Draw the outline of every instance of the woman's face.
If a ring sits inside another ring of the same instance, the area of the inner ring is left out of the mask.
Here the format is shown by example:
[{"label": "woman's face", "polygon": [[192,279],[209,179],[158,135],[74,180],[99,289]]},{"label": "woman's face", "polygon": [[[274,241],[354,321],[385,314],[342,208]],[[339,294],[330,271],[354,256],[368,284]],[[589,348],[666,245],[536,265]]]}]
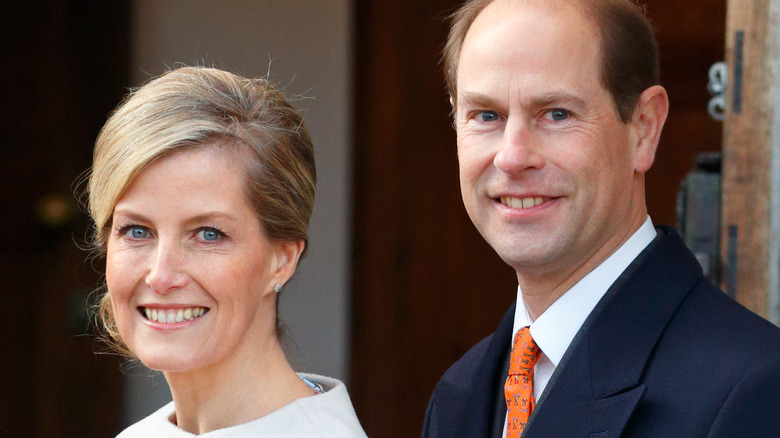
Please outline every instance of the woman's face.
[{"label": "woman's face", "polygon": [[245,198],[242,186],[241,171],[231,158],[231,153],[211,146],[168,156],[154,163],[139,174],[115,206],[107,249],[106,279],[119,332],[126,345],[149,368],[166,371],[189,371],[231,360],[253,360],[259,346],[275,338],[275,295],[272,291],[275,283],[283,284],[292,275],[302,244],[290,243],[273,243],[266,237],[258,216]]}]

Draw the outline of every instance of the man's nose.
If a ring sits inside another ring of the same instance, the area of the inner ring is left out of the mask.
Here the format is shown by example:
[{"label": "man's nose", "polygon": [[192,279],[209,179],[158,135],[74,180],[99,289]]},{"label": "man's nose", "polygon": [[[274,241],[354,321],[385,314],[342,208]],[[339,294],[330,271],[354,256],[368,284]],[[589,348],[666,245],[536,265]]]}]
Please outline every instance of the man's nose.
[{"label": "man's nose", "polygon": [[516,174],[525,170],[532,169],[541,169],[545,162],[542,154],[540,140],[530,123],[519,118],[508,119],[501,141],[500,148],[494,158],[494,165],[502,171],[508,174]]},{"label": "man's nose", "polygon": [[166,294],[176,290],[186,285],[187,275],[184,268],[186,256],[183,249],[172,243],[165,243],[159,242],[150,260],[151,265],[145,279],[146,284],[157,294]]}]

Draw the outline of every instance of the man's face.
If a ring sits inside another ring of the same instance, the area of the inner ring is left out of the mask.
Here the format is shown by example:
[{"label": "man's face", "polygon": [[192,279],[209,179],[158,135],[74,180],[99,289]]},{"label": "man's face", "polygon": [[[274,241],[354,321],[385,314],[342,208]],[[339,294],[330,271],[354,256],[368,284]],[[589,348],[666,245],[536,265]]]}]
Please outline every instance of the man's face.
[{"label": "man's face", "polygon": [[467,212],[481,234],[503,259],[521,275],[566,276],[608,257],[646,218],[641,175],[635,174],[634,125],[620,122],[609,94],[600,82],[600,56],[595,25],[573,7],[564,5],[538,7],[518,2],[494,1],[478,16],[464,40],[457,77],[458,84],[456,122],[462,196]]}]

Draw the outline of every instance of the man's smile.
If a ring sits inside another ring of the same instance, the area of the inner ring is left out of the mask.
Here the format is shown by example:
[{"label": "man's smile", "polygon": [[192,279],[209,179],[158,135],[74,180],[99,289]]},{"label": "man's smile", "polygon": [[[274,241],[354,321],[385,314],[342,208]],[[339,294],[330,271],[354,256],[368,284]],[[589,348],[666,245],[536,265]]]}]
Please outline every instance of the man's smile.
[{"label": "man's smile", "polygon": [[539,205],[550,200],[552,198],[538,197],[526,197],[522,198],[506,197],[500,197],[499,200],[502,204],[508,207],[516,209],[526,209],[534,207]]}]

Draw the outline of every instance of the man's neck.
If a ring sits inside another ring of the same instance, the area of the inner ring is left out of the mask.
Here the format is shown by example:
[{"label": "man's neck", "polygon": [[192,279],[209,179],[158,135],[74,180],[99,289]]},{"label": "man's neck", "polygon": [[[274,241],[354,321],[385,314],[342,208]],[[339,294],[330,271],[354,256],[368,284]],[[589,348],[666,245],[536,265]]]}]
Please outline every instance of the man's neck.
[{"label": "man's neck", "polygon": [[579,263],[570,264],[559,267],[553,267],[542,272],[534,269],[516,269],[518,281],[525,305],[532,319],[535,320],[562,296],[576,284],[605,261],[630,239],[644,223],[647,218],[646,212],[642,217],[632,221],[632,226],[627,228],[623,233],[615,234],[609,240],[589,254]]}]

